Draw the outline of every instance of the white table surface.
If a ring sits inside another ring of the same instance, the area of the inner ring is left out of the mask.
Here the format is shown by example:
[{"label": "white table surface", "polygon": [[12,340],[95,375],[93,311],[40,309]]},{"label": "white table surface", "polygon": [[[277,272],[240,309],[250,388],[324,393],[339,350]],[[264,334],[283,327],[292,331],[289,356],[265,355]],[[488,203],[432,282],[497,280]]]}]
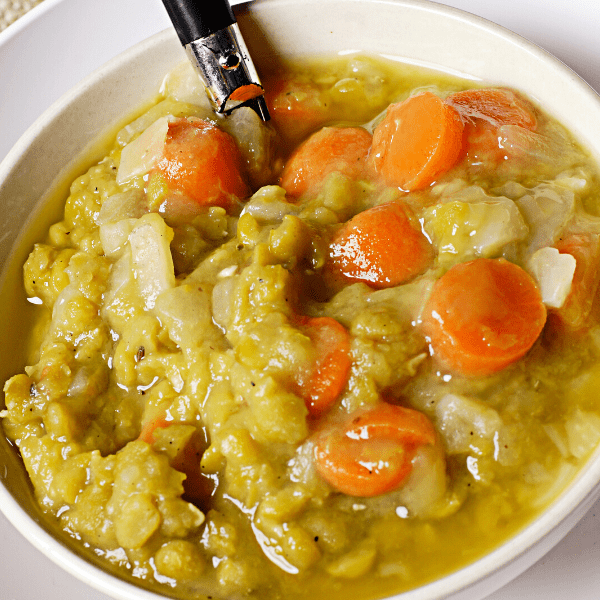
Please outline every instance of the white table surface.
[{"label": "white table surface", "polygon": [[[0,34],[0,160],[4,157],[19,137],[38,115],[84,76],[131,45],[169,26],[169,22],[160,0],[47,0]],[[474,13],[504,26],[551,52],[584,78],[595,90],[600,91],[600,0],[446,0],[441,3]],[[489,600],[600,600],[600,502],[598,502],[571,533],[539,562],[515,580],[490,596]],[[106,596],[67,574],[31,546],[0,513],[0,600],[110,600]],[[53,77],[42,87],[34,75],[52,71]],[[27,90],[27,103],[22,102],[23,94],[10,94],[14,89]]]}]

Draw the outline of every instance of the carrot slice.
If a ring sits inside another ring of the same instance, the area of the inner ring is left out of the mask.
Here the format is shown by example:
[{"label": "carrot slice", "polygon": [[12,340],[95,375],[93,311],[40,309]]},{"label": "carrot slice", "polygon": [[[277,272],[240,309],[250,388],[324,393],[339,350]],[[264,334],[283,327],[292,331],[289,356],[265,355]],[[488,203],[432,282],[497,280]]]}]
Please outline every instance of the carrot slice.
[{"label": "carrot slice", "polygon": [[431,245],[419,228],[409,208],[399,203],[391,202],[369,209],[358,214],[345,224],[335,236],[330,246],[330,256],[326,268],[334,277],[349,282],[363,282],[372,287],[378,289],[396,286],[413,278],[426,270],[431,263],[433,256]]},{"label": "carrot slice", "polygon": [[503,125],[516,125],[531,130],[536,129],[537,121],[531,105],[511,90],[498,88],[480,88],[467,90],[450,94],[446,99],[446,103],[452,106],[466,119],[479,119],[484,120],[497,127]]},{"label": "carrot slice", "polygon": [[270,114],[272,123],[287,143],[295,144],[325,123],[330,117],[330,111],[323,93],[313,84],[292,79],[275,79],[265,83],[265,98]]},{"label": "carrot slice", "polygon": [[576,233],[559,240],[556,246],[560,253],[570,254],[577,260],[571,290],[563,306],[552,311],[564,323],[574,330],[578,330],[584,327],[591,312],[600,281],[600,235],[592,233]]},{"label": "carrot slice", "polygon": [[546,310],[535,282],[522,268],[503,259],[477,259],[470,262],[455,265],[438,280],[427,303],[422,317],[424,330],[430,341],[433,351],[448,367],[468,376],[483,376],[499,371],[525,355],[540,335],[546,320]]},{"label": "carrot slice", "polygon": [[209,122],[198,119],[179,119],[169,124],[163,156],[158,162],[157,169],[162,174],[170,189],[181,192],[201,205],[230,208],[237,198],[243,198],[249,195],[250,190],[244,178],[243,163],[241,155],[233,139],[230,135]]},{"label": "carrot slice", "polygon": [[333,318],[325,317],[313,318],[302,316],[297,318],[299,327],[311,340],[314,346],[316,359],[311,369],[306,373],[298,372],[296,383],[300,394],[304,399],[311,416],[318,417],[331,407],[338,397],[346,384],[351,364],[349,335],[346,329]]},{"label": "carrot slice", "polygon": [[318,434],[314,448],[314,457],[316,470],[327,482],[340,492],[353,496],[368,497],[376,496],[390,491],[398,487],[408,476],[413,468],[411,462],[418,447],[436,443],[435,430],[429,419],[424,414],[417,411],[383,402],[379,405],[357,416],[352,416],[345,424]]},{"label": "carrot slice", "polygon": [[463,124],[458,112],[431,92],[425,92],[409,98],[401,103],[390,105],[383,120],[374,131],[373,140],[369,161],[376,173],[380,174],[387,185],[399,187],[406,191],[420,190],[430,185],[453,166],[458,160],[462,145]]},{"label": "carrot slice", "polygon": [[299,197],[310,189],[316,191],[330,173],[338,171],[353,179],[359,178],[364,171],[367,156],[371,147],[372,137],[366,130],[358,127],[339,128],[335,127],[325,127],[315,133],[299,146],[288,161],[282,174],[280,184],[291,197]]},{"label": "carrot slice", "polygon": [[478,121],[465,123],[463,141],[464,158],[471,164],[477,164],[498,165],[503,161],[508,159],[508,154],[503,143],[499,136],[499,129],[489,122],[482,120],[476,120]]},{"label": "carrot slice", "polygon": [[505,137],[504,126],[514,126],[533,132],[537,126],[537,120],[532,106],[514,92],[508,89],[492,88],[481,89],[472,89],[454,93],[446,97],[446,102],[457,110],[465,122],[463,141],[464,152],[467,159],[471,164],[487,163],[498,164],[511,158],[513,154]]}]

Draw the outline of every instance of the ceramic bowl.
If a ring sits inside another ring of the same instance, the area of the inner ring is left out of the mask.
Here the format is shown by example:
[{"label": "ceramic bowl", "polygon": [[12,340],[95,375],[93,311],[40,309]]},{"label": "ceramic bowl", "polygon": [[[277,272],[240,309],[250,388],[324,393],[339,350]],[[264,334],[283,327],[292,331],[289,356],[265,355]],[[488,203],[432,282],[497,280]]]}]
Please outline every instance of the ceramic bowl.
[{"label": "ceramic bowl", "polygon": [[[514,34],[484,20],[444,6],[417,0],[258,0],[238,14],[240,25],[256,63],[265,64],[274,53],[285,57],[358,51],[375,53],[480,81],[510,86],[524,91],[567,127],[594,156],[600,161],[600,99],[584,82],[555,58]],[[47,228],[51,217],[41,207],[78,158],[94,146],[92,142],[156,92],[165,73],[185,57],[173,31],[167,30],[132,48],[92,74],[48,110],[19,141],[0,166],[0,204],[6,217],[0,225],[0,262],[5,265],[0,290],[0,299],[4,308],[0,317],[1,339],[8,340],[16,331],[11,314],[16,303],[25,301],[20,285],[21,267],[32,241]],[[493,592],[525,570],[565,536],[600,495],[600,452],[596,452],[565,491],[532,523],[493,552],[447,577],[398,596],[397,600],[469,599],[475,600]],[[45,525],[34,499],[24,469],[12,447],[0,435],[0,508],[7,517],[32,543],[64,569],[117,600],[157,600],[159,595],[112,575],[98,566],[91,553],[80,553]],[[3,379],[19,368],[18,356],[8,356],[0,370]]]}]

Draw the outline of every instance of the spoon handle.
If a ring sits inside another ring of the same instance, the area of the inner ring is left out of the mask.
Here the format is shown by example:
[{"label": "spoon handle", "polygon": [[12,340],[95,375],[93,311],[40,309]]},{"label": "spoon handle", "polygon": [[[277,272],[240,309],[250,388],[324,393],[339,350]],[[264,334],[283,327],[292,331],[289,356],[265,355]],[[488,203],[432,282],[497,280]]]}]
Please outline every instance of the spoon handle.
[{"label": "spoon handle", "polygon": [[220,30],[228,27],[237,22],[228,1],[192,0],[163,0],[164,5],[174,26],[183,47],[196,40],[207,37]]},{"label": "spoon handle", "polygon": [[181,42],[191,61],[205,85],[208,97],[216,113],[228,114],[241,106],[249,106],[266,122],[269,118],[263,88],[240,31],[228,0],[162,0]]}]

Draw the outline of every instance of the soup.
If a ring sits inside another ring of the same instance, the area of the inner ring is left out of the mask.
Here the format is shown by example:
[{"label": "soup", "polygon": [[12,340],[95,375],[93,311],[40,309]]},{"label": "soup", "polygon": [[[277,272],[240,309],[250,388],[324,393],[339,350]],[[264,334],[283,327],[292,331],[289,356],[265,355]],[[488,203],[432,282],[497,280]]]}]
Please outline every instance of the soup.
[{"label": "soup", "polygon": [[174,597],[376,598],[416,587],[478,558],[524,526],[563,490],[600,440],[598,288],[600,245],[597,168],[566,130],[516,90],[486,87],[362,55],[289,66],[264,78],[273,122],[265,126],[250,109],[239,109],[226,119],[215,118],[189,65],[169,73],[154,105],[113,136],[104,158],[72,183],[62,218],[33,249],[24,267],[25,289],[37,312],[29,326],[29,365],[5,383],[4,432],[18,449],[48,522],[71,535],[75,546],[92,548],[110,568]]}]

